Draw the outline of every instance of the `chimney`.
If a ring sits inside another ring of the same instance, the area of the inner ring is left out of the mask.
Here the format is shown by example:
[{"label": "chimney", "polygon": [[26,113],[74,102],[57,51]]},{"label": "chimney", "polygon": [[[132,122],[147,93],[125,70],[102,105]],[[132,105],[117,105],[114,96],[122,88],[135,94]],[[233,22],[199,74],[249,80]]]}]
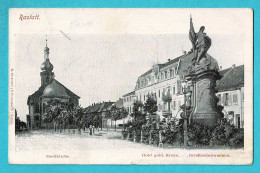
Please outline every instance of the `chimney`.
[{"label": "chimney", "polygon": [[232,67],[233,68],[237,65],[233,64]]},{"label": "chimney", "polygon": [[170,62],[170,59],[168,59],[168,62]]},{"label": "chimney", "polygon": [[222,66],[220,66],[219,69],[222,70]]}]

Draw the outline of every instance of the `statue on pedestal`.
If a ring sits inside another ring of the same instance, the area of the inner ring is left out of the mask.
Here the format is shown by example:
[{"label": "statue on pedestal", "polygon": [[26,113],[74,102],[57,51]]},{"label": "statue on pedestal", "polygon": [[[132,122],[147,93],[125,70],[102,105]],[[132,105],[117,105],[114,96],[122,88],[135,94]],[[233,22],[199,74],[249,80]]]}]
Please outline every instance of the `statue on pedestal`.
[{"label": "statue on pedestal", "polygon": [[190,30],[189,37],[192,43],[193,48],[193,51],[197,50],[194,59],[194,61],[197,63],[205,56],[207,52],[211,45],[211,39],[204,33],[205,27],[203,26],[201,26],[199,32],[197,33],[195,33],[193,25],[192,18],[190,18]]},{"label": "statue on pedestal", "polygon": [[191,114],[191,123],[197,123],[202,124],[208,126],[214,126],[221,114],[217,106],[218,98],[217,100],[215,87],[216,85],[216,81],[220,79],[218,64],[216,60],[207,53],[212,43],[210,38],[204,33],[205,27],[201,25],[199,32],[195,33],[193,25],[192,18],[190,18],[190,25],[189,38],[192,44],[192,50],[187,58],[190,57],[186,62],[190,63],[189,68],[188,66],[186,78],[194,84],[192,94],[192,102],[193,110]]},{"label": "statue on pedestal", "polygon": [[205,70],[218,70],[218,65],[215,59],[214,59],[209,55],[207,53],[211,45],[211,40],[209,36],[208,37],[206,33],[204,33],[205,27],[203,26],[201,26],[199,32],[196,33],[193,26],[192,18],[190,16],[190,25],[189,38],[192,44],[192,47],[191,52],[193,52],[192,65],[188,68],[189,73],[193,73],[198,72]]}]

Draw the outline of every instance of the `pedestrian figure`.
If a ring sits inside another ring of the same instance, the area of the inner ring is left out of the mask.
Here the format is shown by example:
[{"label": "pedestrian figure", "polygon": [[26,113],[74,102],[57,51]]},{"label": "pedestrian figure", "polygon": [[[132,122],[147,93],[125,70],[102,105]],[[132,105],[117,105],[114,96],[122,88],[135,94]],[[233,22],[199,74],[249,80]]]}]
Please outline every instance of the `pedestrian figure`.
[{"label": "pedestrian figure", "polygon": [[90,130],[89,135],[92,135],[92,125],[90,125],[89,130],[89,132]]}]

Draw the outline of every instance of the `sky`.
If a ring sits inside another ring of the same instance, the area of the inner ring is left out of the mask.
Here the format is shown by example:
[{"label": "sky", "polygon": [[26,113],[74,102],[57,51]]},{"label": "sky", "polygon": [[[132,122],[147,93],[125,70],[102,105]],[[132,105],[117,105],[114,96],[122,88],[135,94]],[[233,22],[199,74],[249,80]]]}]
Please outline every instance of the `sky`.
[{"label": "sky", "polygon": [[[93,35],[87,35],[83,36],[75,35],[71,35],[71,41],[61,35],[48,35],[47,37],[50,50],[50,61],[54,67],[55,78],[76,94],[81,97],[80,104],[85,107],[95,102],[109,101],[115,101],[127,93],[133,91],[138,77],[143,73],[150,69],[152,65],[158,61],[160,63],[165,63],[168,59],[172,59],[182,55],[182,49],[187,51],[192,48],[187,35]],[[15,63],[16,75],[16,105],[18,114],[23,115],[28,114],[27,97],[38,89],[41,84],[40,71],[40,67],[44,60],[45,35],[22,35],[17,37],[16,46],[16,59]],[[230,67],[234,64],[239,65],[243,64],[243,44],[239,35],[212,35],[212,47],[207,52],[215,58],[223,69]]]},{"label": "sky", "polygon": [[[40,15],[43,21],[37,25],[31,22],[17,21],[10,25],[10,35],[11,65],[14,57],[15,79],[15,105],[19,117],[25,122],[28,113],[27,98],[41,86],[40,67],[44,60],[44,49],[47,37],[50,50],[50,61],[54,67],[55,78],[73,92],[81,97],[80,102],[81,106],[85,107],[95,102],[110,101],[115,101],[127,93],[133,91],[138,77],[143,73],[150,69],[153,64],[157,63],[165,63],[168,59],[172,59],[182,55],[182,50],[189,51],[191,47],[188,34],[190,13],[192,11],[195,30],[197,32],[202,24],[206,27],[205,31],[212,40],[212,44],[208,52],[211,56],[217,60],[220,66],[224,69],[232,66],[232,64],[240,65],[244,64],[245,55],[247,55],[248,35],[248,26],[245,25],[248,21],[242,17],[240,20],[236,18],[249,12],[232,10],[228,13],[222,13],[226,11],[212,10],[163,10],[140,10],[136,11],[130,10],[108,10],[98,11],[99,16],[95,10],[91,11],[82,10],[74,11],[73,15],[68,16],[68,10],[55,11],[53,19],[47,16],[54,13],[53,9],[45,10],[36,10]],[[11,11],[10,20],[16,18],[18,14],[26,11]],[[63,35],[62,32],[69,36],[70,40]],[[36,11],[28,8],[32,14]],[[82,16],[86,18],[83,23]],[[62,16],[64,20],[58,20]],[[54,22],[56,16],[57,23]]]}]

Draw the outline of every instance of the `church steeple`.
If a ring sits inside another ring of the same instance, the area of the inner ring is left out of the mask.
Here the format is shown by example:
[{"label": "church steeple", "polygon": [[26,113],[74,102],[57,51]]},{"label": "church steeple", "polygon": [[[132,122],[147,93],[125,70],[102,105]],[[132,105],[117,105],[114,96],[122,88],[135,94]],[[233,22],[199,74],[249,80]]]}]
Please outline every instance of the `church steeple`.
[{"label": "church steeple", "polygon": [[46,40],[46,46],[44,50],[44,60],[49,59],[49,48],[47,46],[47,38]]},{"label": "church steeple", "polygon": [[50,61],[49,58],[49,49],[47,45],[47,38],[46,41],[46,47],[44,49],[44,61],[41,66],[41,71],[42,69],[41,76],[41,85],[44,85],[50,83],[54,78],[54,73],[52,72],[53,68],[53,66]]}]

